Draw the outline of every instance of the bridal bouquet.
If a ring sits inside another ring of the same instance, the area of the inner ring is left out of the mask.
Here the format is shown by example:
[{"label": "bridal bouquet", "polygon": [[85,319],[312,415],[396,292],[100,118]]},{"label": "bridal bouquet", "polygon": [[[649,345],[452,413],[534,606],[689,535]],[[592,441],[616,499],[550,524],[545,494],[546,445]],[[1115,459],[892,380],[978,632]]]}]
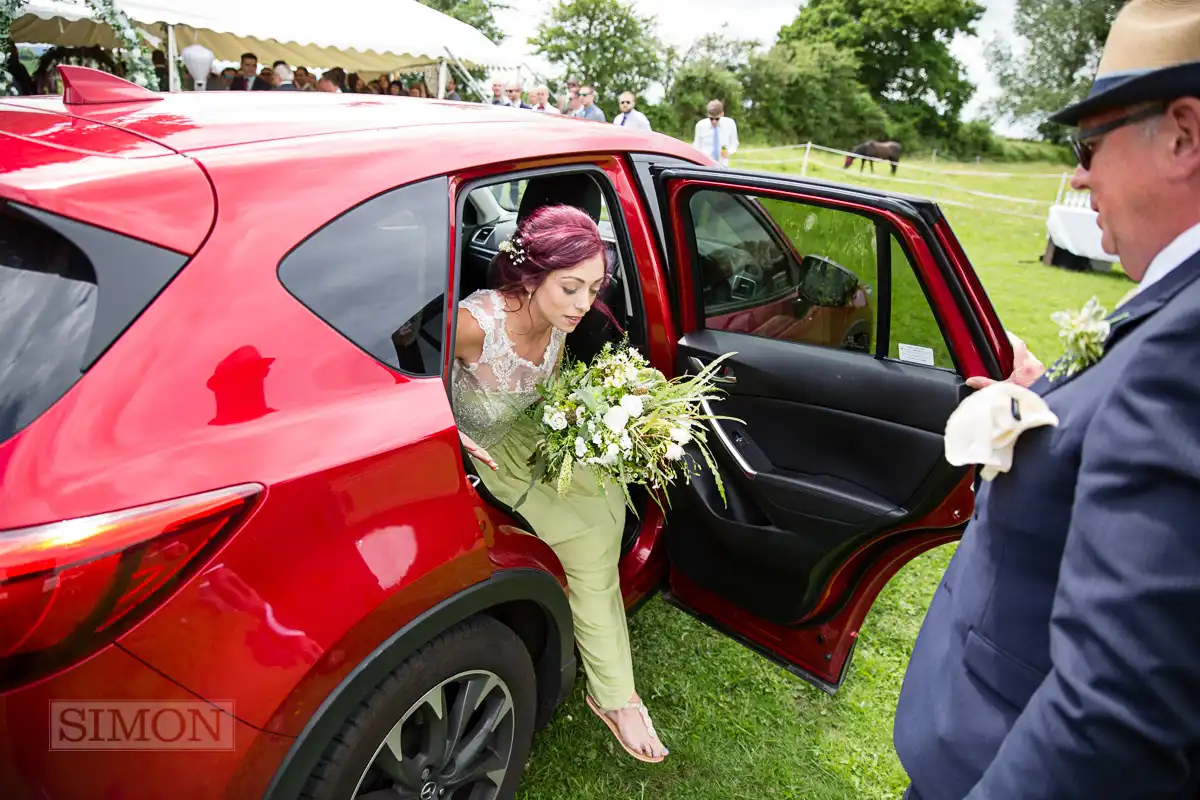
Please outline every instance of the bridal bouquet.
[{"label": "bridal bouquet", "polygon": [[[609,477],[620,486],[628,506],[636,513],[627,487],[641,484],[653,490],[663,490],[682,476],[687,482],[700,470],[699,464],[685,456],[684,446],[692,442],[712,472],[723,500],[725,490],[707,443],[706,420],[723,418],[704,413],[700,401],[718,394],[711,379],[728,353],[713,361],[700,374],[668,380],[625,342],[615,348],[610,342],[589,365],[578,361],[565,361],[558,373],[537,386],[544,402],[530,409],[542,432],[530,461],[532,469],[530,488],[538,481],[554,486],[560,495],[567,494],[576,465],[587,465],[601,478]],[[653,491],[654,500],[662,507],[661,492]]]}]

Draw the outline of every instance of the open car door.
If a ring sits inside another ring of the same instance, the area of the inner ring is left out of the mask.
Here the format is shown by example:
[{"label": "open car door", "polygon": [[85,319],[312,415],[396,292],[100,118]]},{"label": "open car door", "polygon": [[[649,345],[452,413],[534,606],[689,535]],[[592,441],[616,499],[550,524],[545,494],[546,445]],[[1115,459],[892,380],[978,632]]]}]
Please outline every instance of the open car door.
[{"label": "open car door", "polygon": [[713,413],[738,419],[711,423],[708,440],[724,479],[726,503],[708,471],[674,494],[666,536],[671,565],[668,601],[832,693],[841,685],[860,625],[877,593],[896,570],[919,553],[959,537],[973,510],[973,469],[952,467],[944,458],[943,435],[948,417],[968,392],[964,377],[983,374],[998,379],[1011,372],[1012,353],[996,315],[935,203],[814,181],[711,168],[671,167],[656,172],[682,332],[676,353],[676,373],[696,372],[723,353],[737,353],[723,363],[718,376],[726,397],[710,405]]}]

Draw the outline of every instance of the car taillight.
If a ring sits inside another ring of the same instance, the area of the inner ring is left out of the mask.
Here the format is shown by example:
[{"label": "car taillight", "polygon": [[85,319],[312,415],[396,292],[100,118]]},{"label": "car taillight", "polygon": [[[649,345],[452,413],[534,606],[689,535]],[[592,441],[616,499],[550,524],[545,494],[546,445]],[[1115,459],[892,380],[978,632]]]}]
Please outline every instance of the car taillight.
[{"label": "car taillight", "polygon": [[247,484],[110,513],[0,532],[0,692],[32,681],[82,659],[120,635],[169,594],[222,538],[242,521],[264,488],[257,484]]}]

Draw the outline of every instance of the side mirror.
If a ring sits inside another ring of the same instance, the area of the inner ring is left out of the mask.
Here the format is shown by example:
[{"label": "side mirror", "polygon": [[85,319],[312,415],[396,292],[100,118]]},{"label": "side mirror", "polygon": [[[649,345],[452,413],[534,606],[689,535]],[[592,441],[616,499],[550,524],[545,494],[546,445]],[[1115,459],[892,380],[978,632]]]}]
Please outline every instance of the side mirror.
[{"label": "side mirror", "polygon": [[858,278],[854,273],[837,263],[820,256],[806,256],[801,265],[801,276],[798,288],[799,296],[812,305],[826,307],[843,307],[851,304],[859,285]]}]

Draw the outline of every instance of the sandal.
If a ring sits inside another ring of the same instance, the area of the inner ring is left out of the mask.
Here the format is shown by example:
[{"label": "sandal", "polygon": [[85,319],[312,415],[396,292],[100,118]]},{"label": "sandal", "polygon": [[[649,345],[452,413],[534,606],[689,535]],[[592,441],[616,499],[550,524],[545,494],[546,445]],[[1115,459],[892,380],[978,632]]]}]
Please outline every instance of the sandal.
[{"label": "sandal", "polygon": [[[586,703],[589,709],[606,725],[616,738],[622,747],[628,754],[645,763],[662,763],[666,756],[650,757],[629,747],[621,735],[617,725],[597,704],[590,695],[586,695]],[[633,708],[637,709],[640,713],[649,735],[654,738],[658,738],[647,709],[643,703],[637,702],[630,702],[625,707],[626,709]]]}]

